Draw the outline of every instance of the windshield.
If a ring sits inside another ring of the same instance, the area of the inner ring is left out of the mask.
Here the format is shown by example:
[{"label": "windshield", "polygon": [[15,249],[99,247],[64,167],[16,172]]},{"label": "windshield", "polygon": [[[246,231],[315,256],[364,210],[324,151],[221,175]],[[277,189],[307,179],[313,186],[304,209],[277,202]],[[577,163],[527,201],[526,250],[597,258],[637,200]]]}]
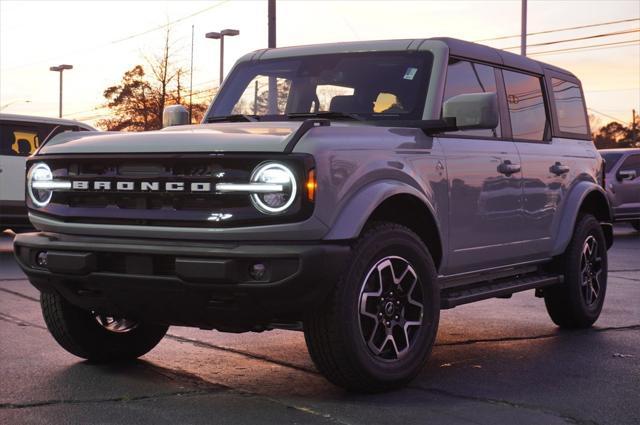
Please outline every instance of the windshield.
[{"label": "windshield", "polygon": [[601,156],[603,157],[606,162],[605,168],[605,172],[608,173],[612,170],[615,165],[620,159],[623,155],[622,153],[612,152],[607,153],[601,152]]},{"label": "windshield", "polygon": [[369,52],[305,56],[240,63],[229,76],[222,90],[215,100],[207,119],[232,115],[253,116],[261,120],[286,119],[290,114],[331,113],[335,116],[344,115],[358,116],[363,119],[421,119],[424,107],[432,60],[431,54],[427,52]]}]

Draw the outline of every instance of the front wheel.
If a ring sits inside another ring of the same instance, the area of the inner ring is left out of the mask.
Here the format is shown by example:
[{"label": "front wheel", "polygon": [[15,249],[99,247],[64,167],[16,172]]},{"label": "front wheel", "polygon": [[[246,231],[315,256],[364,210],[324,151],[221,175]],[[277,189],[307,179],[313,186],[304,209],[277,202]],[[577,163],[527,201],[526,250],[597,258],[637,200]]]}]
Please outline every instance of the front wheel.
[{"label": "front wheel", "polygon": [[433,345],[439,321],[439,292],[435,279],[435,268],[428,250],[422,241],[410,230],[397,224],[381,223],[369,228],[354,246],[351,262],[338,284],[333,295],[324,304],[305,324],[305,338],[312,359],[322,374],[335,384],[349,390],[363,392],[377,392],[391,389],[404,385],[417,375],[424,365]]},{"label": "front wheel", "polygon": [[591,215],[582,215],[578,220],[571,240],[562,258],[562,264],[564,268],[564,283],[544,290],[544,299],[547,310],[554,323],[563,328],[588,328],[599,318],[605,298],[607,283],[607,252],[606,241],[600,223]]},{"label": "front wheel", "polygon": [[79,308],[71,304],[58,293],[41,293],[41,306],[44,319],[48,329],[54,338],[65,350],[79,357],[92,361],[100,363],[133,360],[145,354],[156,346],[167,332],[168,326],[155,325],[119,318],[96,314]]}]

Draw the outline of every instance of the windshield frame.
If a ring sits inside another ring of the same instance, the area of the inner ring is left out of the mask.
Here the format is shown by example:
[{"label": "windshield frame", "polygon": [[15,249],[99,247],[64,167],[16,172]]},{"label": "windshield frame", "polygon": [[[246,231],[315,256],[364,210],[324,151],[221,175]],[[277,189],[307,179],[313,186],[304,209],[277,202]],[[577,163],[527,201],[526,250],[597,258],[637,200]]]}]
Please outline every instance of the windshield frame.
[{"label": "windshield frame", "polygon": [[[418,83],[417,97],[410,112],[406,113],[362,113],[354,111],[353,115],[362,115],[365,120],[375,121],[408,120],[422,120],[427,108],[429,90],[431,83],[435,60],[433,52],[426,50],[385,50],[383,51],[367,51],[324,53],[304,55],[295,55],[270,59],[248,60],[239,62],[235,65],[211,103],[202,121],[206,123],[210,120],[217,121],[226,116],[234,114],[225,114],[219,109],[228,106],[225,102],[227,96],[234,96],[233,91],[238,89],[233,86],[235,80],[241,72],[252,66],[258,65],[266,65],[286,61],[304,60],[306,58],[315,58],[325,56],[364,56],[405,55],[414,58],[419,58],[424,71],[422,77]],[[305,119],[302,115],[306,113],[293,112],[291,117],[289,112],[285,111],[281,114],[247,115],[261,121],[293,121]],[[345,119],[337,116],[329,119]],[[332,111],[318,111],[327,113]],[[310,111],[310,115],[315,114]]]}]

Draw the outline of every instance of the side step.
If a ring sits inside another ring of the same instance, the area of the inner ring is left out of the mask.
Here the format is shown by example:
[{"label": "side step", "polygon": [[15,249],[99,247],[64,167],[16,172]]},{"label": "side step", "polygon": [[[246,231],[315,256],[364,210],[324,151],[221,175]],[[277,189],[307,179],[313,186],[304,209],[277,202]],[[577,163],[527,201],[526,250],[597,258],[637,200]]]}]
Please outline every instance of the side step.
[{"label": "side step", "polygon": [[548,286],[563,283],[563,276],[559,275],[542,275],[538,274],[532,275],[527,275],[480,282],[459,287],[444,289],[441,294],[441,308],[446,309],[473,302],[498,297],[506,297],[514,293]]}]

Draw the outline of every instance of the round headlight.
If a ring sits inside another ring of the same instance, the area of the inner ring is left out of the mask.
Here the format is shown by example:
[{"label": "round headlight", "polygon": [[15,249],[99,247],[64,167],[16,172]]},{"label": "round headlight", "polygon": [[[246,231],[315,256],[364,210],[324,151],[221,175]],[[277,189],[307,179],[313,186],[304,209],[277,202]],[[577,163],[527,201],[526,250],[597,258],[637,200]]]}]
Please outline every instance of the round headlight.
[{"label": "round headlight", "polygon": [[268,192],[252,193],[251,200],[255,207],[262,212],[268,214],[276,214],[284,211],[291,206],[295,199],[297,188],[295,177],[291,170],[283,164],[275,163],[266,163],[257,167],[252,174],[251,179],[251,183],[264,183],[280,185],[283,190],[275,192]]},{"label": "round headlight", "polygon": [[52,190],[48,189],[40,189],[34,188],[34,183],[39,182],[49,182],[53,181],[53,175],[50,168],[44,163],[38,163],[32,166],[27,175],[27,190],[30,198],[34,205],[38,207],[45,207],[50,201],[52,197]]}]

